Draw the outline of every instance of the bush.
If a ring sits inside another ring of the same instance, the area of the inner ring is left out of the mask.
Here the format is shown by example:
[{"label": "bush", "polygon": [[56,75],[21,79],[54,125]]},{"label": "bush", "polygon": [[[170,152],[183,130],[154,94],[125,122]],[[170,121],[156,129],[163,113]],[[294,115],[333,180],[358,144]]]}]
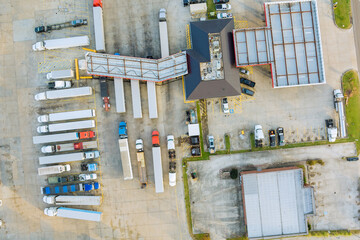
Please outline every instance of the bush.
[{"label": "bush", "polygon": [[232,169],[230,172],[230,178],[232,179],[236,179],[238,176],[238,170],[236,169]]}]

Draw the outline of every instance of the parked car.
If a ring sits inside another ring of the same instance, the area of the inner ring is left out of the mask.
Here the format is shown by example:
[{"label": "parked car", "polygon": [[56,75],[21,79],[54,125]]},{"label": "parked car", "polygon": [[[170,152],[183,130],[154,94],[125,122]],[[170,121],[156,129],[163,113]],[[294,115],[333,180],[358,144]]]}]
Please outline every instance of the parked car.
[{"label": "parked car", "polygon": [[232,16],[232,13],[218,13],[217,15],[217,19],[221,19],[232,18],[233,14]]},{"label": "parked car", "polygon": [[276,143],[276,139],[275,130],[269,130],[269,137],[270,143],[270,147],[275,147]]},{"label": "parked car", "polygon": [[184,7],[188,6],[189,4],[189,0],[183,0],[183,3]]},{"label": "parked car", "polygon": [[216,4],[215,6],[217,11],[226,11],[231,9],[231,5],[229,4]]},{"label": "parked car", "polygon": [[223,98],[222,101],[222,109],[225,114],[228,114],[229,113],[228,100],[227,98]]},{"label": "parked car", "polygon": [[192,147],[191,150],[191,155],[194,156],[200,156],[201,154],[200,147]]},{"label": "parked car", "polygon": [[214,137],[210,135],[208,137],[209,149],[209,153],[215,153],[216,149],[215,151]]},{"label": "parked car", "polygon": [[278,142],[279,146],[283,146],[285,145],[284,136],[284,131],[282,127],[281,127],[277,128],[277,130]]},{"label": "parked car", "polygon": [[216,4],[224,3],[228,3],[230,1],[228,0],[214,0],[212,1]]},{"label": "parked car", "polygon": [[254,91],[250,90],[246,88],[242,88],[242,93],[247,95],[252,96],[254,95]]},{"label": "parked car", "polygon": [[199,136],[192,136],[191,138],[190,136],[190,141],[191,145],[199,145],[200,141],[199,140]]},{"label": "parked car", "polygon": [[240,68],[240,72],[243,74],[249,75],[250,72],[246,69],[244,68]]},{"label": "parked car", "polygon": [[244,78],[240,78],[240,83],[244,84],[250,87],[254,88],[256,83],[248,79]]},{"label": "parked car", "polygon": [[349,161],[357,161],[360,159],[357,157],[346,157],[346,160]]}]

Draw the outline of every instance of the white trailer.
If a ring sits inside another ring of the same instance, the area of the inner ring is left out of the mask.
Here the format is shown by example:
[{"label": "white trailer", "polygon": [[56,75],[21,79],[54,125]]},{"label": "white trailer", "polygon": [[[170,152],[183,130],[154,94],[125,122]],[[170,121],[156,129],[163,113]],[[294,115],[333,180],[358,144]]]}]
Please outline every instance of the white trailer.
[{"label": "white trailer", "polygon": [[131,80],[131,90],[132,96],[133,114],[134,118],[142,118],[141,98],[140,91],[140,84],[138,80]]},{"label": "white trailer", "polygon": [[122,113],[126,112],[125,103],[125,97],[124,92],[123,79],[121,78],[114,78],[115,97],[116,105],[116,112],[121,113]]},{"label": "white trailer", "polygon": [[35,51],[51,50],[58,49],[70,48],[75,47],[88,46],[90,45],[90,41],[88,36],[80,36],[76,37],[64,38],[56,39],[46,40],[38,42],[32,45],[32,49]]},{"label": "white trailer", "polygon": [[80,129],[85,129],[94,128],[95,126],[95,120],[85,120],[83,121],[77,121],[61,123],[51,124],[41,126],[37,127],[37,132],[40,133],[56,132],[73,130]]},{"label": "white trailer", "polygon": [[162,8],[159,12],[159,26],[161,50],[161,58],[168,57],[169,55],[169,46],[168,35],[166,17],[166,9]]},{"label": "white trailer", "polygon": [[156,86],[155,82],[152,82],[148,81],[147,84],[148,103],[149,111],[149,118],[151,119],[158,118],[157,103],[156,90]]},{"label": "white trailer", "polygon": [[53,155],[49,156],[45,156],[39,157],[39,163],[40,165],[49,164],[54,164],[68,162],[79,161],[91,159],[95,159],[99,157],[99,151],[89,151],[87,152],[80,152],[65,154]]},{"label": "white trailer", "polygon": [[34,98],[35,98],[36,101],[46,100],[53,99],[58,99],[67,98],[80,97],[85,96],[92,95],[93,91],[91,87],[82,87],[78,88],[73,88],[58,90],[49,91],[43,92],[36,94]]},{"label": "white trailer", "polygon": [[46,75],[48,80],[59,79],[73,78],[74,76],[74,71],[70,69],[65,69],[67,70],[60,70],[52,71]]},{"label": "white trailer", "polygon": [[105,38],[104,31],[103,16],[103,12],[101,7],[93,7],[94,26],[95,42],[95,49],[98,51],[105,52]]},{"label": "white trailer", "polygon": [[38,175],[40,176],[44,175],[57,174],[67,171],[70,171],[71,169],[70,165],[68,164],[64,165],[57,165],[45,167],[38,168]]},{"label": "white trailer", "polygon": [[37,136],[33,136],[33,143],[35,144],[39,144],[57,142],[62,142],[78,140],[80,139],[80,134],[77,132],[73,132],[69,133],[55,134],[49,135]]},{"label": "white trailer", "polygon": [[153,147],[152,149],[152,153],[154,170],[155,188],[156,193],[160,193],[164,192],[163,178],[162,165],[161,155],[161,151],[160,147]]},{"label": "white trailer", "polygon": [[83,220],[93,221],[100,222],[101,218],[101,212],[92,211],[88,210],[77,209],[61,207],[52,207],[48,208],[44,208],[44,214],[48,216],[54,216],[68,218]]},{"label": "white trailer", "polygon": [[38,122],[41,123],[51,122],[60,121],[72,120],[79,119],[88,118],[92,118],[96,116],[95,111],[94,109],[89,109],[85,110],[81,110],[64,112],[54,113],[42,115],[41,114],[38,118]]},{"label": "white trailer", "polygon": [[88,142],[71,143],[52,145],[47,145],[42,147],[41,150],[42,153],[50,153],[61,152],[70,151],[81,150],[94,149],[98,147],[97,142],[98,141],[90,141]]},{"label": "white trailer", "polygon": [[43,196],[43,201],[48,204],[59,205],[100,205],[101,203],[101,196],[78,196],[60,195],[50,195],[46,196]]},{"label": "white trailer", "polygon": [[122,165],[123,170],[124,180],[129,180],[133,179],[133,175],[130,156],[129,150],[128,141],[127,137],[122,139],[119,139],[119,146],[121,159]]}]

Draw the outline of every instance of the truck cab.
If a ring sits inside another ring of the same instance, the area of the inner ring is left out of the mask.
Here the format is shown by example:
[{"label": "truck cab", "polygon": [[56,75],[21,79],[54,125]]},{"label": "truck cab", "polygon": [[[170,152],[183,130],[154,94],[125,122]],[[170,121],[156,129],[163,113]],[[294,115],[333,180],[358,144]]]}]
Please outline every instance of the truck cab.
[{"label": "truck cab", "polygon": [[49,115],[39,115],[37,119],[39,123],[45,123],[49,122]]},{"label": "truck cab", "polygon": [[89,172],[93,171],[97,171],[98,169],[98,164],[96,163],[82,163],[81,166],[81,171],[89,171]]},{"label": "truck cab", "polygon": [[93,159],[98,158],[100,154],[99,155],[99,151],[95,150],[97,151],[94,151],[84,152],[85,159]]},{"label": "truck cab", "polygon": [[51,89],[58,89],[71,88],[72,86],[72,82],[70,81],[52,81],[54,82],[49,82],[48,84],[48,88]]},{"label": "truck cab", "polygon": [[40,51],[45,50],[44,42],[40,41],[42,42],[38,42],[32,45],[32,47],[33,51]]},{"label": "truck cab", "polygon": [[122,139],[127,138],[127,125],[125,121],[121,121],[123,122],[120,122],[119,127],[119,137]]},{"label": "truck cab", "polygon": [[82,139],[86,139],[93,138],[97,135],[95,135],[95,132],[91,131],[86,131],[84,132],[80,132],[79,134],[79,138]]},{"label": "truck cab", "polygon": [[255,125],[254,132],[255,142],[255,146],[258,147],[262,147],[262,142],[264,138],[264,134],[262,128],[262,126],[260,125]]},{"label": "truck cab", "polygon": [[152,143],[153,147],[159,147],[160,145],[159,136],[159,132],[156,130],[155,129],[152,133]]},{"label": "truck cab", "polygon": [[166,21],[166,9],[165,8],[161,8],[159,11],[159,20],[160,22],[165,21]]},{"label": "truck cab", "polygon": [[36,101],[45,100],[47,99],[46,94],[45,92],[43,92],[36,94],[34,97],[34,98]]},{"label": "truck cab", "polygon": [[136,149],[138,152],[142,152],[143,150],[143,140],[141,139],[137,139],[136,142]]},{"label": "truck cab", "polygon": [[45,146],[41,147],[41,152],[44,153],[52,153],[56,152],[55,146],[53,145],[47,145],[49,146]]},{"label": "truck cab", "polygon": [[48,133],[49,131],[49,129],[47,125],[42,125],[44,126],[38,126],[37,128],[37,132],[40,133]]}]

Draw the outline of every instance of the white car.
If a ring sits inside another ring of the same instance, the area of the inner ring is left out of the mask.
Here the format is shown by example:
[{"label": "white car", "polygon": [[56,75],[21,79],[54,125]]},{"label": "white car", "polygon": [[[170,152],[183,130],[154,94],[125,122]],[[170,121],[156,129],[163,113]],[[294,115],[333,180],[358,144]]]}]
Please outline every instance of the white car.
[{"label": "white car", "polygon": [[217,11],[224,11],[231,10],[231,5],[229,4],[216,4],[215,6]]},{"label": "white car", "polygon": [[221,19],[232,18],[233,14],[232,16],[232,13],[218,13],[217,16],[218,19]]},{"label": "white car", "polygon": [[227,98],[223,98],[222,101],[222,109],[225,114],[228,114],[229,113],[229,109],[228,102]]},{"label": "white car", "polygon": [[240,72],[243,74],[249,75],[249,71],[248,70],[244,68],[240,68]]}]

